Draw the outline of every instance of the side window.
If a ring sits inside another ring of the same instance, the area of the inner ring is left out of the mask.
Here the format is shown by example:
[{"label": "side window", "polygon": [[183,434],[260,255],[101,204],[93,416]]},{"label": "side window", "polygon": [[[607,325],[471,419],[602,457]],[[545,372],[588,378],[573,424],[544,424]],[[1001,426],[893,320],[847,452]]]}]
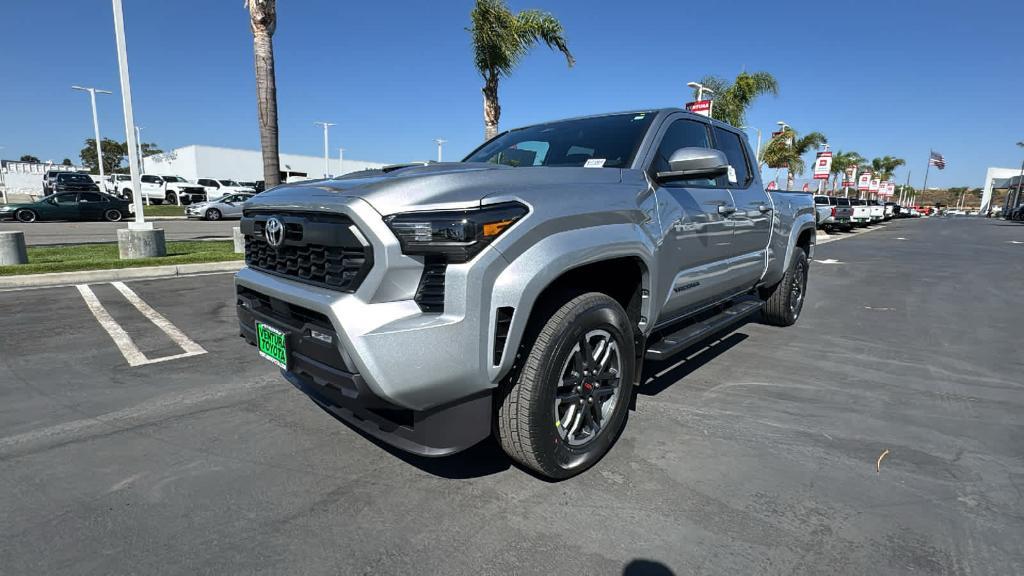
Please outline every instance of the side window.
[{"label": "side window", "polygon": [[141,178],[141,182],[145,183],[152,184],[158,183],[158,180],[156,176],[150,175],[143,175]]},{"label": "side window", "polygon": [[[698,147],[707,148],[711,147],[707,126],[700,122],[687,119],[681,119],[673,122],[664,133],[651,166],[651,173],[670,171],[669,159],[673,153],[681,148],[690,147]],[[695,186],[712,187],[716,186],[714,179],[695,179],[693,180],[683,180],[662,184],[669,187],[678,186]]]},{"label": "side window", "polygon": [[829,202],[829,198],[826,196],[816,196],[815,199],[815,204],[818,205],[827,205],[831,202]]},{"label": "side window", "polygon": [[723,186],[735,188],[748,188],[752,179],[749,157],[739,135],[735,133],[715,126],[715,135],[719,150],[725,154],[736,175],[736,183],[729,182],[727,176],[722,176],[721,181]]},{"label": "side window", "polygon": [[55,198],[56,203],[59,205],[72,205],[77,204],[77,194],[71,193],[67,194],[58,194]]},{"label": "side window", "polygon": [[96,203],[105,201],[103,197],[99,194],[95,193],[80,193],[79,198],[79,202],[85,202]]}]

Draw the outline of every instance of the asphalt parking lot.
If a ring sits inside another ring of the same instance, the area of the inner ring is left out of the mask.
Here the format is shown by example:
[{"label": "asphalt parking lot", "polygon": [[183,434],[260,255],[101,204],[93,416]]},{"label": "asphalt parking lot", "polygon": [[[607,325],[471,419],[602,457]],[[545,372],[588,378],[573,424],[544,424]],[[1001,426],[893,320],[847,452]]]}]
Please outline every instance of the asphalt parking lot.
[{"label": "asphalt parking lot", "polygon": [[[782,329],[751,323],[676,364],[651,366],[624,433],[607,457],[577,479],[547,483],[515,467],[489,442],[446,460],[424,460],[384,449],[334,420],[287,383],[237,335],[230,274],[0,293],[0,511],[0,572],[7,574],[726,574],[1024,574],[1024,358],[1020,346],[1024,314],[1019,298],[1024,272],[1024,224],[964,218],[903,221],[817,247],[803,316],[795,327]],[[111,325],[124,331],[116,345]]]},{"label": "asphalt parking lot", "polygon": [[[127,228],[127,221],[118,223],[98,222],[39,222],[28,224],[10,221],[0,222],[0,231],[24,231],[26,240],[28,246],[109,242],[117,242],[117,228]],[[232,228],[239,225],[237,220],[227,220],[212,222],[193,220],[155,220],[155,227],[164,229],[166,240],[183,240],[228,239],[232,238]]]}]

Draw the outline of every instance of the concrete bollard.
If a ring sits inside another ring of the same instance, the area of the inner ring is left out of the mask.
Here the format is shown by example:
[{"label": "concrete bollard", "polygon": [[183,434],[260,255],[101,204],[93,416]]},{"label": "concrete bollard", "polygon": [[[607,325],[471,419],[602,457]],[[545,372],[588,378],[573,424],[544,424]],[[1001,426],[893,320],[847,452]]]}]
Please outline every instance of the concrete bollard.
[{"label": "concrete bollard", "polygon": [[117,234],[120,259],[133,259],[166,256],[166,247],[164,229],[137,230],[133,229],[118,229]]},{"label": "concrete bollard", "polygon": [[27,251],[25,242],[24,233],[20,231],[2,231],[0,234],[0,265],[12,265],[27,264],[28,260]]},{"label": "concrete bollard", "polygon": [[233,227],[233,231],[234,253],[244,253],[245,249],[245,237],[241,232],[240,227]]}]

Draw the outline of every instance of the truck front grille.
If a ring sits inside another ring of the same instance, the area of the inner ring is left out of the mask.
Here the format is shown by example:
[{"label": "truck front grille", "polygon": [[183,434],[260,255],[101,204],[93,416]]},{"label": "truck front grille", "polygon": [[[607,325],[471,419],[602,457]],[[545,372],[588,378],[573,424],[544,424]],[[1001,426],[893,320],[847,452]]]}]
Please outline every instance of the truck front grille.
[{"label": "truck front grille", "polygon": [[[245,238],[245,260],[249,267],[302,282],[345,292],[355,292],[372,267],[372,248],[361,241],[354,231],[354,226],[349,218],[339,215],[307,214],[262,214],[246,215],[243,219],[241,228]],[[266,237],[265,231],[266,221],[274,216],[284,223],[283,241],[278,247],[271,246]]]}]

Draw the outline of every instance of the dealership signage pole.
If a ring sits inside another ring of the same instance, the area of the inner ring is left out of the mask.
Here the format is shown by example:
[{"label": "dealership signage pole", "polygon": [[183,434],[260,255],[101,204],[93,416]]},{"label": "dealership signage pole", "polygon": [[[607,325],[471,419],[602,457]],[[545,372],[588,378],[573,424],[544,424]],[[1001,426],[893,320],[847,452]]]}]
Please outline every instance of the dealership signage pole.
[{"label": "dealership signage pole", "polygon": [[343,166],[343,161],[344,161],[343,157],[345,148],[339,146],[338,152],[339,150],[339,167],[338,176],[343,175],[345,172]]},{"label": "dealership signage pole", "polygon": [[822,193],[825,183],[831,174],[832,158],[832,153],[829,149],[829,145],[826,143],[823,151],[817,153],[813,174],[813,179],[818,180],[818,192]]},{"label": "dealership signage pole", "polygon": [[113,94],[109,91],[90,87],[72,86],[73,89],[88,92],[90,96],[93,123],[94,127],[94,135],[97,158],[98,169],[101,182],[104,180],[104,172],[99,128],[95,95],[98,93],[103,94]]},{"label": "dealership signage pole", "polygon": [[437,162],[440,163],[442,162],[442,149],[443,145],[448,141],[444,139],[439,138],[434,140],[437,146]]},{"label": "dealership signage pole", "polygon": [[703,84],[695,82],[689,82],[686,86],[697,90],[697,97],[696,101],[687,103],[684,108],[690,112],[708,117],[712,117],[713,104],[713,100],[704,100],[704,93],[713,94],[714,92],[710,89],[706,88]]}]

